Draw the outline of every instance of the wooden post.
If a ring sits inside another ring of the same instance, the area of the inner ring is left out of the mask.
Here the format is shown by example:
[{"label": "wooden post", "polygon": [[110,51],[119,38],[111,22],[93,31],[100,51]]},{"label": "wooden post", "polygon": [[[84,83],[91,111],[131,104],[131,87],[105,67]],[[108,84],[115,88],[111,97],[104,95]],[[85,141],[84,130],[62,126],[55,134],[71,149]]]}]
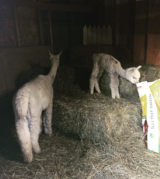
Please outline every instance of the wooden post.
[{"label": "wooden post", "polygon": [[41,11],[42,10],[38,9],[38,15],[39,27],[40,41],[41,46],[45,45],[44,44],[44,42],[43,29],[42,24]]},{"label": "wooden post", "polygon": [[54,49],[53,51],[53,37],[52,24],[51,15],[51,11],[48,11],[48,16],[50,29],[50,33],[51,47],[51,51],[53,54]]},{"label": "wooden post", "polygon": [[146,48],[147,38],[147,34],[148,14],[148,4],[147,0],[142,1],[136,0],[135,18],[135,25],[134,36],[134,44],[133,57],[133,61],[134,63],[138,63],[145,64],[146,62]]},{"label": "wooden post", "polygon": [[74,45],[74,41],[75,43],[74,38],[74,34],[73,36],[74,30],[74,19],[73,21],[74,14],[73,13],[75,12],[71,12],[71,33],[72,31],[71,36],[71,40],[72,44],[70,45]]},{"label": "wooden post", "polygon": [[115,44],[118,45],[119,45],[119,24],[120,26],[119,21],[119,7],[120,3],[119,0],[115,0],[115,13],[116,11],[115,20]]},{"label": "wooden post", "polygon": [[14,6],[14,17],[15,21],[16,31],[17,43],[18,47],[21,47],[21,43],[19,30],[18,21],[17,12],[17,8],[18,7]]},{"label": "wooden post", "polygon": [[160,65],[160,27],[159,25],[160,13],[159,9],[156,4],[155,5],[153,4],[157,1],[149,0],[148,7],[149,12],[148,13],[148,21],[147,44],[146,62],[148,64]]}]

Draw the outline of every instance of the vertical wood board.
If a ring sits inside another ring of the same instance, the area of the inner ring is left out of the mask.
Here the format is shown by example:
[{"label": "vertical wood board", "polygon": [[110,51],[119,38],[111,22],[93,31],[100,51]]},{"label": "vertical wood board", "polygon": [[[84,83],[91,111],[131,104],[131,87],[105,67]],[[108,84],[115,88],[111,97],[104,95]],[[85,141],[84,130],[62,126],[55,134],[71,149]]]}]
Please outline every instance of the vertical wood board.
[{"label": "vertical wood board", "polygon": [[3,63],[4,73],[7,89],[8,92],[16,89],[16,81],[21,73],[27,72],[27,71],[31,69],[31,64],[39,65],[43,68],[44,67],[50,66],[49,55],[48,50],[52,49],[49,47],[51,46],[45,47],[31,47],[21,48],[3,49],[1,50]]}]

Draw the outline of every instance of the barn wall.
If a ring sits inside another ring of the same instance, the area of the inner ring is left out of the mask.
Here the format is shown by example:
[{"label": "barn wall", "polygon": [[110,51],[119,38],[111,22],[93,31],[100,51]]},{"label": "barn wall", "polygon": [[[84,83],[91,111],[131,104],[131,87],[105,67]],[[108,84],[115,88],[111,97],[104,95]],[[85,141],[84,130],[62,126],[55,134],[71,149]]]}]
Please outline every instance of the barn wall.
[{"label": "barn wall", "polygon": [[0,48],[9,47],[16,47],[16,35],[15,26],[14,15],[14,11],[12,7],[8,6],[0,6]]},{"label": "barn wall", "polygon": [[[39,6],[31,0],[27,1],[28,0],[22,1],[6,0],[1,2],[0,3],[0,71],[0,97],[8,94],[18,89],[26,81],[23,81],[24,75],[28,72],[34,67],[41,65],[41,68],[45,68],[46,66],[50,66],[49,60],[49,55],[48,50],[54,49],[52,51],[56,54],[62,51],[61,60],[60,64],[69,59],[69,50],[70,46],[74,45],[78,45],[82,44],[82,34],[83,24],[91,22],[92,17],[91,13],[92,11],[91,4],[91,0],[53,0],[54,3],[62,3],[62,6],[57,4],[58,11],[54,5],[46,3],[41,6]],[[46,7],[44,9],[43,5]],[[77,9],[77,12],[74,11]]]},{"label": "barn wall", "polygon": [[105,0],[105,24],[108,25],[110,24],[112,28],[113,38],[113,42],[114,44],[126,47],[130,50],[131,54],[133,54],[134,36],[134,26],[135,4],[135,0]]},{"label": "barn wall", "polygon": [[[0,49],[0,99],[0,105],[2,102],[2,105],[7,98],[8,96],[10,101],[10,95],[13,95],[13,91],[14,92],[21,86],[28,81],[27,77],[29,76],[25,75],[31,72],[32,69],[34,74],[37,74],[34,71],[37,68],[41,69],[50,67],[49,55],[48,50],[52,50],[50,46],[43,46],[39,47],[32,47],[12,48],[8,48]],[[40,70],[41,74],[44,71]],[[6,97],[2,100],[1,97]]]},{"label": "barn wall", "polygon": [[137,63],[142,63],[142,64],[146,62],[146,51],[147,45],[146,47],[147,40],[148,18],[148,2],[146,1],[136,1],[135,18],[135,26],[134,43],[134,62]]},{"label": "barn wall", "polygon": [[152,0],[136,0],[136,14],[135,27],[134,46],[134,62],[138,63],[160,65],[160,28],[159,24],[160,14],[160,1]]},{"label": "barn wall", "polygon": [[[152,63],[156,65],[160,65],[160,24],[159,26],[160,18],[160,1],[150,0],[149,0],[148,9],[149,9],[148,16],[148,23],[147,40],[147,53],[146,62],[147,64]],[[158,4],[155,2],[159,2]]]},{"label": "barn wall", "polygon": [[27,46],[36,46],[40,45],[39,40],[40,42],[39,38],[38,23],[37,12],[36,8],[24,7],[18,7],[17,9],[17,13],[19,29],[20,37],[21,41],[21,45],[22,47]]}]

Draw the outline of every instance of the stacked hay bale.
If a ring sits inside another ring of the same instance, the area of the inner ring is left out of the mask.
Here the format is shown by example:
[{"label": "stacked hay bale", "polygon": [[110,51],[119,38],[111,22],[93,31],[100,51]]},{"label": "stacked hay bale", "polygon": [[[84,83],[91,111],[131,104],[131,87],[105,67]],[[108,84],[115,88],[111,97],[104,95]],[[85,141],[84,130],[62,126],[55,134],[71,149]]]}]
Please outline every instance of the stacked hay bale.
[{"label": "stacked hay bale", "polygon": [[[76,85],[73,82],[74,77],[73,68],[70,67],[64,68],[58,70],[54,86],[55,90],[55,96],[53,106],[53,126],[57,128],[67,134],[72,134],[79,137],[84,140],[90,141],[94,143],[109,143],[119,139],[120,140],[124,140],[133,135],[138,131],[140,131],[141,123],[141,108],[139,102],[134,103],[125,99],[115,100],[102,94],[100,95],[91,95],[88,93],[83,91]],[[61,87],[57,85],[63,85]],[[73,80],[66,80],[71,79]],[[64,71],[67,70],[67,72]]]},{"label": "stacked hay bale", "polygon": [[53,111],[53,125],[62,131],[67,134],[71,134],[80,137],[81,139],[90,141],[96,143],[109,143],[119,139],[119,140],[123,140],[127,138],[131,135],[136,133],[141,125],[140,122],[141,117],[141,113],[139,103],[135,104],[125,99],[118,100],[114,100],[101,94],[102,95],[91,95],[81,91],[77,92],[71,96],[63,96],[54,100]]},{"label": "stacked hay bale", "polygon": [[74,68],[67,66],[63,66],[59,68],[58,68],[55,80],[53,86],[54,90],[54,94],[57,96],[59,96],[63,95],[68,94],[74,89],[71,88],[76,88],[75,83],[75,73]]},{"label": "stacked hay bale", "polygon": [[[141,69],[140,70],[141,75],[140,82],[145,81],[151,82],[157,80],[155,79],[160,79],[160,68],[159,66],[147,65],[143,65]],[[139,99],[137,90],[136,85],[133,84],[127,80],[121,77],[119,77],[120,82],[119,89],[121,97],[129,98],[133,97],[137,99]],[[109,85],[110,83],[110,79],[108,75],[108,73],[104,73],[101,79],[100,80],[100,88],[102,91],[102,93],[108,96],[111,96],[111,93]]]}]

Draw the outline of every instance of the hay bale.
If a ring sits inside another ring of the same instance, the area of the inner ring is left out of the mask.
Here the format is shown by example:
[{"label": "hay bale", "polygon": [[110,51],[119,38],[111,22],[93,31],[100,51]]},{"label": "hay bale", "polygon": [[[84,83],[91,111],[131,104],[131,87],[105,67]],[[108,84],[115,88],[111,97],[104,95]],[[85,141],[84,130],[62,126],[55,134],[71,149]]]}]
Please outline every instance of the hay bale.
[{"label": "hay bale", "polygon": [[59,96],[70,93],[70,92],[72,88],[76,88],[74,84],[75,84],[75,73],[74,68],[73,68],[69,66],[63,66],[59,68],[58,68],[55,80],[53,85],[54,91],[55,96]]},{"label": "hay bale", "polygon": [[91,95],[87,93],[81,91],[77,91],[73,90],[72,96],[63,96],[54,99],[53,108],[53,126],[68,134],[78,135],[81,139],[89,141],[96,143],[106,143],[113,142],[120,137],[121,140],[135,133],[135,132],[141,125],[141,109],[139,103],[135,104],[131,102],[126,100],[127,99],[114,100],[101,94],[100,96],[95,95]]},{"label": "hay bale", "polygon": [[[145,81],[151,82],[157,80],[155,79],[160,79],[160,66],[147,65],[143,65],[141,69],[140,70],[141,75],[140,82]],[[120,83],[119,87],[120,95],[123,97],[128,98],[133,97],[133,96],[137,98],[137,101],[139,98],[137,90],[136,85],[133,84],[127,80],[121,77],[119,77]],[[103,94],[108,95],[106,96],[111,96],[111,91],[109,86],[110,82],[110,77],[109,79],[108,73],[104,73],[100,80],[100,88]],[[133,66],[135,66],[134,64]]]}]

